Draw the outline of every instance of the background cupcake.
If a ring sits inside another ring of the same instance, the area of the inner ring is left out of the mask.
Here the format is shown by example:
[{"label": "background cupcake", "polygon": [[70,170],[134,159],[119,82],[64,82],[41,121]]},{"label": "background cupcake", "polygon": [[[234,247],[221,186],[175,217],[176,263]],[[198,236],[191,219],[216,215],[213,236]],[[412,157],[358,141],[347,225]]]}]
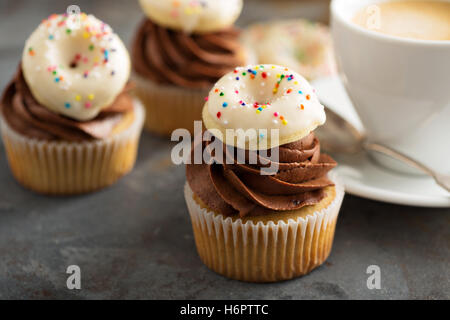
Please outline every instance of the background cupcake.
[{"label": "background cupcake", "polygon": [[146,127],[153,132],[169,135],[177,128],[186,128],[192,131],[194,120],[201,120],[201,112],[205,98],[211,86],[222,76],[238,65],[245,65],[248,59],[247,53],[239,41],[239,31],[232,26],[242,10],[242,0],[234,0],[195,1],[187,0],[167,1],[149,0],[139,0],[147,17],[139,26],[132,47],[133,68],[137,85],[136,93],[144,103],[147,110]]},{"label": "background cupcake", "polygon": [[[270,65],[260,65],[248,68],[238,68],[229,75],[224,76],[211,91],[203,112],[205,126],[214,133],[216,140],[226,141],[226,129],[257,129],[258,148],[248,148],[249,144],[224,145],[224,156],[215,152],[213,163],[188,164],[186,168],[187,183],[185,187],[185,196],[192,222],[196,245],[201,259],[210,269],[233,279],[256,282],[271,282],[289,279],[306,274],[324,262],[331,251],[338,214],[344,195],[343,187],[334,174],[328,174],[337,164],[332,158],[320,152],[320,142],[313,134],[314,129],[325,122],[324,109],[306,80],[298,74],[286,68]],[[268,166],[267,156],[262,153],[261,145],[270,146],[270,155],[279,154],[278,160],[269,159],[270,164],[276,164],[276,173],[264,176],[260,170]],[[229,161],[243,148],[247,148],[245,162]],[[266,133],[274,128],[279,133],[280,139]],[[252,153],[258,157],[254,165],[249,161]],[[204,149],[210,142],[194,145]]]},{"label": "background cupcake", "polygon": [[335,74],[336,68],[331,39],[328,29],[325,25],[307,20],[303,19],[291,19],[259,23],[255,24],[248,27],[243,34],[243,42],[248,46],[253,48],[257,57],[258,63],[269,63],[286,66],[294,70],[302,75],[309,80],[313,80],[318,78]]},{"label": "background cupcake", "polygon": [[10,167],[14,176],[22,185],[37,192],[49,194],[76,194],[96,190],[114,183],[118,178],[131,170],[135,161],[140,133],[144,119],[144,111],[139,102],[130,96],[127,84],[130,70],[130,61],[126,48],[110,27],[93,16],[84,14],[71,16],[54,14],[43,21],[26,42],[21,62],[16,75],[4,92],[1,102],[1,121],[2,135]]}]

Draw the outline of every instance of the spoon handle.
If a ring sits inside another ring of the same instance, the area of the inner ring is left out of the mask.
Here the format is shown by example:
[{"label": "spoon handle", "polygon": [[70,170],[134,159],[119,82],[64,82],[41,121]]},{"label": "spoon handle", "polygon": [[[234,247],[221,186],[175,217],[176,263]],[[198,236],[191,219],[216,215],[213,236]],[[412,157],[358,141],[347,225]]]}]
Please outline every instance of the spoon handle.
[{"label": "spoon handle", "polygon": [[440,186],[450,192],[450,175],[446,175],[438,173],[421,163],[398,151],[394,150],[387,146],[376,143],[371,143],[367,142],[363,144],[365,149],[381,153],[391,157],[407,164],[422,171],[428,175],[434,178],[435,182]]}]

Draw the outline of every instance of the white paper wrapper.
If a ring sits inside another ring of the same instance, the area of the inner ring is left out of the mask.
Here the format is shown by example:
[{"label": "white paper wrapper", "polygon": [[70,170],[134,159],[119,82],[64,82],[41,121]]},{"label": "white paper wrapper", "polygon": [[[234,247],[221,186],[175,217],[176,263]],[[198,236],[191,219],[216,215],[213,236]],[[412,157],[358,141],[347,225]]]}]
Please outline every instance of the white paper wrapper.
[{"label": "white paper wrapper", "polygon": [[291,219],[287,222],[279,221],[266,223],[249,221],[244,223],[239,219],[226,218],[202,208],[193,198],[193,193],[188,184],[185,185],[185,197],[191,219],[198,253],[202,261],[211,269],[220,274],[233,279],[252,282],[272,282],[290,279],[306,274],[324,262],[330,253],[334,237],[335,226],[344,195],[344,189],[342,184],[332,172],[329,177],[336,183],[336,195],[334,199],[326,208],[295,220]]},{"label": "white paper wrapper", "polygon": [[194,120],[202,121],[202,117],[201,113],[205,102],[205,98],[209,93],[209,89],[189,89],[173,86],[156,84],[137,75],[133,74],[132,78],[136,85],[134,92],[143,103],[146,109],[146,115],[145,128],[152,132],[166,136],[170,136],[175,129],[181,128],[188,129],[192,135],[194,128]]},{"label": "white paper wrapper", "polygon": [[97,190],[112,184],[131,170],[135,162],[139,140],[145,117],[145,111],[141,103],[136,98],[134,102],[135,110],[135,119],[131,126],[123,131],[109,138],[97,141],[91,141],[76,143],[71,142],[47,141],[32,139],[22,135],[13,130],[1,116],[0,119],[2,136],[10,168],[16,180],[25,187],[37,192],[52,195],[65,195],[85,193]]}]

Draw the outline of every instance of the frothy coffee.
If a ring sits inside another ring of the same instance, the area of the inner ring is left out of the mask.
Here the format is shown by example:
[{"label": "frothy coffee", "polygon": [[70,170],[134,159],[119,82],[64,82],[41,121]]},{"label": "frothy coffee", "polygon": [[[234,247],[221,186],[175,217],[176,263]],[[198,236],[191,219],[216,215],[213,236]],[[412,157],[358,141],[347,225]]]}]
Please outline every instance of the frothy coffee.
[{"label": "frothy coffee", "polygon": [[394,36],[425,40],[450,40],[450,2],[434,1],[411,1],[392,1],[373,4],[359,11],[353,18],[353,22],[367,29]]}]

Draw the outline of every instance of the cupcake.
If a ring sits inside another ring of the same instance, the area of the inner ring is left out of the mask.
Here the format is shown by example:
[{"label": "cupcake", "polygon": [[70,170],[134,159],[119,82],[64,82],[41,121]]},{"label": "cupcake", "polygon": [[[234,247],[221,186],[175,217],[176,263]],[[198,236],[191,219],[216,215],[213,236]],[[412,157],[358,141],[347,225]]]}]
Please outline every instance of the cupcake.
[{"label": "cupcake", "polygon": [[332,75],[336,73],[336,68],[330,35],[327,27],[321,24],[302,19],[275,21],[264,23],[257,23],[247,28],[243,34],[243,42],[248,46],[254,49],[258,62],[263,64],[268,63],[286,66],[299,73],[309,80],[313,80],[322,77]]},{"label": "cupcake", "polygon": [[[217,273],[233,279],[252,282],[272,282],[290,279],[307,274],[326,260],[331,251],[338,214],[344,195],[343,186],[332,170],[337,164],[333,159],[320,151],[320,143],[314,134],[315,128],[325,122],[325,112],[314,91],[303,77],[287,68],[273,65],[259,65],[254,67],[238,68],[218,81],[210,92],[203,110],[203,119],[207,131],[202,136],[196,136],[190,164],[186,165],[185,197],[192,223],[198,253],[204,264]],[[202,155],[206,150],[211,158],[195,163],[195,153]]]},{"label": "cupcake", "polygon": [[242,10],[242,0],[207,0],[203,1],[181,0],[174,1],[139,0],[146,17],[139,26],[132,47],[132,56],[136,94],[143,102],[147,111],[145,127],[152,132],[170,136],[173,130],[183,128],[193,131],[194,120],[201,120],[201,112],[205,97],[214,83],[225,74],[237,66],[247,64],[248,57],[247,52],[240,43],[240,32],[232,26]]},{"label": "cupcake", "polygon": [[10,168],[17,181],[25,187],[43,194],[66,195],[90,192],[111,185],[131,170],[135,162],[139,139],[145,116],[144,109],[137,99],[132,98],[129,92],[130,59],[124,44],[108,25],[91,15],[60,15],[54,14],[42,22],[26,42],[21,61],[16,74],[3,93],[0,108],[1,131]]}]

